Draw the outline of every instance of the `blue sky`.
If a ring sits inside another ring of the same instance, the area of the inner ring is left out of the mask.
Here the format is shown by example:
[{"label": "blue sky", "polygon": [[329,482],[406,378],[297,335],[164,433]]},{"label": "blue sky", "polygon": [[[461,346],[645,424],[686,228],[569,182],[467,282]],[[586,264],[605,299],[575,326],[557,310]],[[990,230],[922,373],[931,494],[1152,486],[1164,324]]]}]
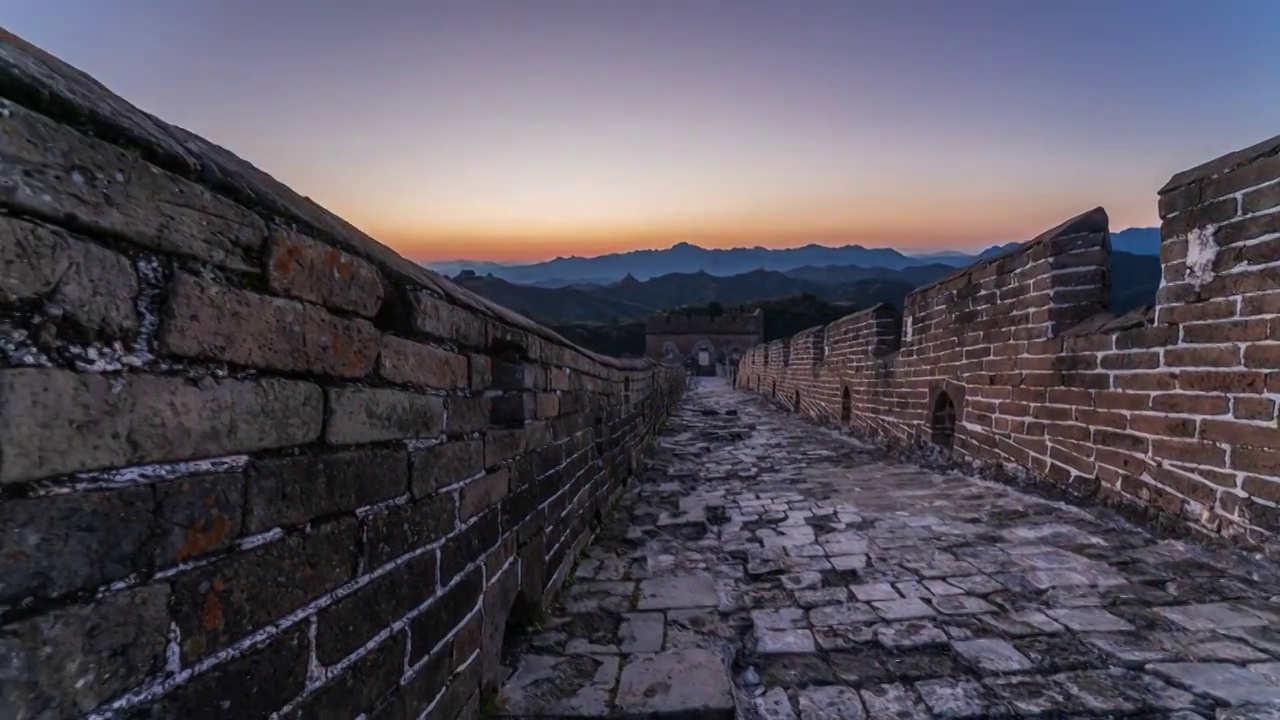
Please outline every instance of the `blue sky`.
[{"label": "blue sky", "polygon": [[411,257],[525,259],[667,245],[684,240],[710,246],[860,243],[913,250],[981,246],[1027,237],[1095,204],[1107,206],[1115,228],[1155,224],[1155,190],[1174,172],[1280,132],[1279,3],[1259,1],[991,1],[727,0],[616,2],[555,0],[315,1],[7,0],[0,21],[10,30],[83,69],[138,106],[225,145]]}]

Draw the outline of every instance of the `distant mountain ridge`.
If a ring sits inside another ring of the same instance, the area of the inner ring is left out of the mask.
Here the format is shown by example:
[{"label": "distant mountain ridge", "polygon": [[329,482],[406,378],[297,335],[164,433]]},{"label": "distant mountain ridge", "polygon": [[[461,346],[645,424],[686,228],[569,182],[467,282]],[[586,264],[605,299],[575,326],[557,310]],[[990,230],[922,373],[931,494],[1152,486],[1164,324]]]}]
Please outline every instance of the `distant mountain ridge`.
[{"label": "distant mountain ridge", "polygon": [[[1020,243],[997,245],[976,254],[947,251],[912,257],[892,248],[868,248],[858,245],[835,247],[812,244],[797,248],[772,249],[764,248],[707,249],[688,243],[681,243],[664,250],[639,250],[592,257],[561,257],[541,263],[514,265],[486,262],[455,261],[432,264],[427,266],[450,277],[466,270],[523,285],[550,287],[589,284],[605,285],[630,277],[642,281],[675,273],[702,272],[712,276],[727,277],[762,270],[789,272],[803,267],[852,266],[898,271],[933,265],[943,265],[958,268],[1017,247]],[[1159,254],[1159,228],[1132,228],[1112,234],[1112,246],[1115,251],[1147,256]]]},{"label": "distant mountain ridge", "polygon": [[[629,274],[614,283],[582,283],[557,288],[515,283],[496,276],[463,272],[453,278],[455,282],[479,294],[534,319],[549,324],[614,324],[637,320],[649,314],[682,307],[705,306],[714,302],[726,307],[805,295],[832,304],[862,309],[883,301],[899,307],[909,291],[955,274],[957,267],[939,261],[896,270],[848,265],[801,266],[786,272],[762,269],[722,277],[705,271],[671,273],[643,280]],[[1158,257],[1116,251],[1112,252],[1112,310],[1122,312],[1153,301],[1161,271]],[[983,252],[988,256],[1010,251],[1011,246],[999,246]]]}]

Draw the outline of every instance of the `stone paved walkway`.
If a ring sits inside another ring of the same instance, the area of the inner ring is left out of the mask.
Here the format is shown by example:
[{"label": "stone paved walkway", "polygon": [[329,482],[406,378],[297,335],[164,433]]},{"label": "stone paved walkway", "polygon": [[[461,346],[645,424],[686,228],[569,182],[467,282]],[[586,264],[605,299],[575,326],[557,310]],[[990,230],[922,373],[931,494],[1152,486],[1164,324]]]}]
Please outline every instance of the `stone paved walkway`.
[{"label": "stone paved walkway", "polygon": [[775,409],[716,380],[702,380],[671,419],[644,471],[578,565],[559,608],[510,650],[498,714],[507,717],[571,717],[823,719],[1036,716],[1207,718],[1280,718],[1280,576],[1274,566],[1252,563],[1246,556],[1157,539],[1102,512],[1092,513],[1035,498],[995,484],[875,460],[868,447]]}]

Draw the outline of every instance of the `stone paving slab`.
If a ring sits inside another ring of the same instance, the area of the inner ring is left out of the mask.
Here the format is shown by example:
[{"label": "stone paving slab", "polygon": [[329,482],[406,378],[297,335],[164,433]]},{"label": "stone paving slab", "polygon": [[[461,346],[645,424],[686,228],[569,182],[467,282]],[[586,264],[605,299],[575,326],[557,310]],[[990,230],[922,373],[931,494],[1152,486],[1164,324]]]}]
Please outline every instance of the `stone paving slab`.
[{"label": "stone paving slab", "polygon": [[512,639],[498,714],[505,717],[738,718],[742,720],[851,718],[1134,717],[1176,720],[1280,718],[1280,568],[1240,553],[1157,538],[1101,510],[1088,511],[1036,498],[1007,487],[895,461],[871,446],[779,411],[753,395],[735,392],[721,381],[702,379],[671,418],[635,481],[581,560],[556,609],[530,635]]}]

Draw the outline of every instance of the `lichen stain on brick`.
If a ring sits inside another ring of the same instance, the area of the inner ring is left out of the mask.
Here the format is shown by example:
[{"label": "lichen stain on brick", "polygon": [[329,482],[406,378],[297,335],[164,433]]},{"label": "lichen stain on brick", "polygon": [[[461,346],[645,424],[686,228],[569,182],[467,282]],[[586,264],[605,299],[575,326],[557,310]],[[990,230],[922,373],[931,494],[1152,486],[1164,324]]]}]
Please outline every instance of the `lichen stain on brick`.
[{"label": "lichen stain on brick", "polygon": [[223,591],[225,586],[221,579],[215,579],[212,584],[212,588],[205,598],[201,613],[201,622],[204,629],[211,631],[216,630],[222,626],[224,618],[219,593]]},{"label": "lichen stain on brick", "polygon": [[272,272],[282,278],[287,278],[293,276],[299,269],[302,263],[300,256],[302,251],[297,245],[290,245],[281,248],[279,252],[274,253],[272,259]]},{"label": "lichen stain on brick", "polygon": [[[221,513],[215,510],[212,517],[202,519],[195,525],[187,528],[185,541],[177,553],[177,560],[180,562],[199,555],[217,546],[219,542],[225,538],[230,531],[232,526],[231,520]],[[206,505],[213,505],[216,500],[211,494],[206,500]]]},{"label": "lichen stain on brick", "polygon": [[1218,247],[1214,240],[1214,231],[1217,226],[1207,226],[1191,230],[1187,235],[1186,278],[1197,290],[1213,278],[1213,267],[1218,251]]}]

